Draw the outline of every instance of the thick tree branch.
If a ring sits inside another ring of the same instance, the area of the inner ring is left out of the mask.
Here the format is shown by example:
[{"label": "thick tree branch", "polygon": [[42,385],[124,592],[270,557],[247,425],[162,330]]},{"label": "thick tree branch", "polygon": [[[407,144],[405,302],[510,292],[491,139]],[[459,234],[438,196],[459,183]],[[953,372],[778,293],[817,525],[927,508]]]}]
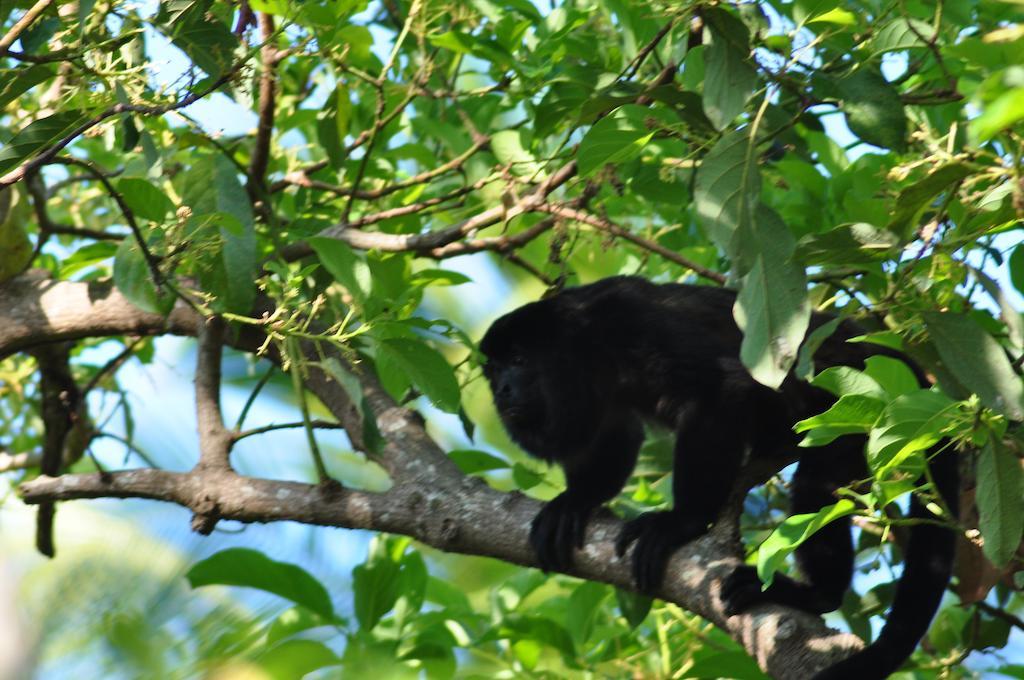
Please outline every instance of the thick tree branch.
[{"label": "thick tree branch", "polygon": [[4,451],[0,451],[0,473],[9,472],[15,470],[20,470],[39,466],[42,460],[42,452],[26,452],[14,454]]},{"label": "thick tree branch", "polygon": [[[517,493],[500,493],[475,478],[437,477],[433,485],[402,484],[382,494],[242,477],[230,472],[176,473],[152,470],[134,470],[103,476],[96,474],[38,478],[21,486],[26,502],[109,497],[137,497],[174,502],[198,512],[246,522],[291,520],[310,524],[401,533],[445,551],[488,556],[524,566],[536,566],[527,538],[527,527],[542,504]],[[676,553],[667,571],[678,576],[669,580],[657,595],[686,607],[729,631],[775,678],[803,678],[858,645],[855,636],[836,634],[825,627],[820,618],[775,607],[757,609],[757,613],[725,619],[717,594],[721,581],[738,563],[731,538],[718,535],[704,537]],[[578,552],[574,575],[631,589],[630,561],[615,558],[614,543],[622,522],[605,515],[592,521],[585,550]]]},{"label": "thick tree branch", "polygon": [[259,82],[259,91],[258,108],[259,114],[257,131],[248,171],[248,181],[246,187],[251,199],[254,203],[266,195],[266,176],[270,155],[270,148],[274,125],[274,117],[276,101],[276,69],[278,62],[278,51],[272,42],[275,28],[272,15],[260,12],[258,19],[261,39],[263,43],[260,51],[261,57],[261,72]]},{"label": "thick tree branch", "polygon": [[[494,557],[525,566],[536,565],[528,541],[528,527],[541,504],[518,493],[497,492],[478,479],[465,477],[428,436],[418,415],[396,405],[371,378],[363,376],[363,390],[385,442],[378,456],[395,483],[387,493],[376,494],[318,486],[241,477],[228,470],[197,468],[188,474],[140,469],[117,473],[38,478],[22,486],[25,501],[33,503],[99,497],[143,497],[181,504],[200,515],[250,522],[292,520],[329,526],[370,529],[405,534],[442,550]],[[657,595],[698,613],[730,633],[774,678],[805,678],[861,645],[857,637],[829,630],[820,618],[777,607],[760,607],[744,615],[726,618],[717,595],[721,582],[740,561],[731,522],[725,521],[711,534],[679,550],[668,567],[669,578]],[[22,276],[0,288],[0,357],[46,342],[95,336],[171,334],[195,335],[199,327],[197,314],[180,303],[166,320],[137,310],[110,285],[45,281]],[[630,560],[615,558],[614,542],[622,523],[604,513],[590,524],[586,548],[578,554],[573,575],[631,588]],[[315,366],[310,366],[307,385],[357,441],[360,418],[342,389]],[[228,342],[247,351],[256,351],[263,339],[244,333],[225,335]]]}]

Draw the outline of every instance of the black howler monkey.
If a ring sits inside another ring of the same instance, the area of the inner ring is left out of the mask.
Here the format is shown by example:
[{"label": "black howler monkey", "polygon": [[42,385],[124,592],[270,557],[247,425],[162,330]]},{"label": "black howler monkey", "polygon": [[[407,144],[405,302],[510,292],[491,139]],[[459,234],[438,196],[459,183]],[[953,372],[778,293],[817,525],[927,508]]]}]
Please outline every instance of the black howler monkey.
[{"label": "black howler monkey", "polygon": [[[496,407],[510,436],[528,453],[563,466],[568,488],[544,506],[533,522],[529,538],[543,569],[566,570],[582,542],[590,513],[620,492],[632,471],[643,439],[642,420],[656,421],[676,431],[672,510],[647,513],[627,523],[616,544],[621,557],[634,541],[633,572],[639,590],[651,591],[660,584],[672,551],[705,533],[734,489],[742,466],[754,460],[777,470],[799,459],[791,484],[792,513],[810,513],[836,501],[835,488],[869,476],[863,452],[864,436],[846,435],[823,447],[800,449],[792,427],[796,421],[825,411],[836,398],[790,375],[776,392],[754,381],[738,357],[742,336],[733,319],[734,291],[681,284],[657,285],[638,277],[615,277],[565,291],[519,308],[495,321],[480,343]],[[950,577],[954,550],[954,533],[928,522],[913,526],[892,609],[876,642],[815,677],[881,679],[903,664],[927,630]],[[741,567],[728,577],[721,594],[729,615],[770,601],[818,614],[838,608],[853,576],[854,554],[848,518],[829,523],[796,551],[802,582],[779,575],[765,592],[752,568]],[[865,359],[878,354],[904,359],[923,387],[928,385],[921,370],[900,354],[874,344],[845,342],[863,331],[845,320],[814,354],[816,369],[839,365],[863,368]],[[948,507],[956,513],[958,486],[955,455],[943,452],[931,460],[931,477]],[[917,498],[911,501],[911,517],[930,517]],[[815,314],[812,329],[831,318]]]}]

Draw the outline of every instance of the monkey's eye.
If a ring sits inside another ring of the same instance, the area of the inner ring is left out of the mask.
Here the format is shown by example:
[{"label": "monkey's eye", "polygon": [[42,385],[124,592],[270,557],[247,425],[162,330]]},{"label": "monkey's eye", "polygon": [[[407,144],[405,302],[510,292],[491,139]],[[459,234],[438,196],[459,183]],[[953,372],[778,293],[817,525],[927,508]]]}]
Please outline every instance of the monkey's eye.
[{"label": "monkey's eye", "polygon": [[521,354],[513,354],[510,358],[508,362],[509,366],[519,367],[523,366],[527,363],[525,357]]}]

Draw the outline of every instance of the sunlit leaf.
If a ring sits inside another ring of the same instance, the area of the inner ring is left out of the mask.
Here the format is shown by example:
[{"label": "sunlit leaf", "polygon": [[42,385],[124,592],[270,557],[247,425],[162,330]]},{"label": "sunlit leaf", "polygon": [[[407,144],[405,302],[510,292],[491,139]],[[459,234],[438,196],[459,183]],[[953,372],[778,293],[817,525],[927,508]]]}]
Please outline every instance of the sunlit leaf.
[{"label": "sunlit leaf", "polygon": [[269,592],[303,606],[328,620],[332,620],[334,616],[333,606],[326,588],[304,569],[296,565],[274,560],[255,550],[240,548],[231,548],[221,551],[193,565],[185,576],[193,588],[210,585],[244,586]]}]

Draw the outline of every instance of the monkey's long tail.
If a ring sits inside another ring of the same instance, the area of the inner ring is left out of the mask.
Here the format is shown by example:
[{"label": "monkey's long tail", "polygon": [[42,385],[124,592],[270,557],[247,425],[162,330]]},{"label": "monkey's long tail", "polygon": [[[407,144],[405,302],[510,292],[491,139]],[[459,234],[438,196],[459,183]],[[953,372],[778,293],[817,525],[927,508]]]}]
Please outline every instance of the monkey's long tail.
[{"label": "monkey's long tail", "polygon": [[[813,680],[871,680],[884,678],[896,671],[911,654],[926,633],[951,577],[956,543],[955,532],[932,523],[920,523],[912,526],[904,557],[904,570],[898,582],[892,607],[878,638],[863,650],[815,675]],[[955,451],[948,445],[931,459],[930,470],[935,487],[954,518],[958,516],[959,496],[958,461]],[[935,519],[915,494],[911,501],[909,516],[914,519]]]}]

